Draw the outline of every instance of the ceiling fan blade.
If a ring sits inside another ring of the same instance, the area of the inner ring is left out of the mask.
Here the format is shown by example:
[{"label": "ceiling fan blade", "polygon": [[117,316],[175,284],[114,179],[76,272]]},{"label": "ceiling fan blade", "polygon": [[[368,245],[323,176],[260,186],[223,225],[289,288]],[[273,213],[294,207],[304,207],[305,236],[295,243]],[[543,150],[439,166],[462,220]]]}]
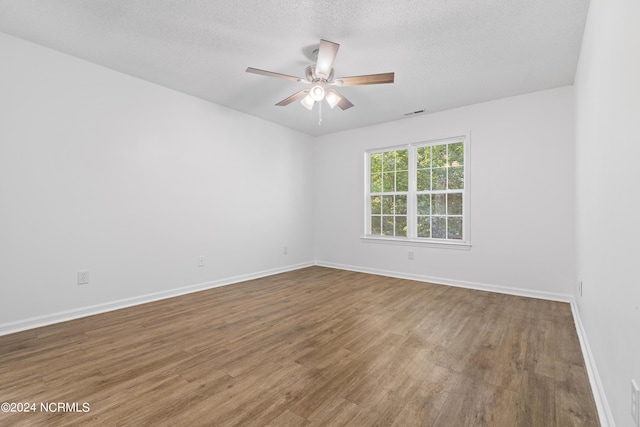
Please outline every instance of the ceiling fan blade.
[{"label": "ceiling fan blade", "polygon": [[297,77],[279,73],[248,67],[245,72],[261,75],[283,79],[287,80],[298,81],[304,81],[304,79]]},{"label": "ceiling fan blade", "polygon": [[318,53],[315,71],[315,77],[321,78],[328,79],[331,73],[336,56],[340,45],[326,40],[321,39],[319,48]]},{"label": "ceiling fan blade", "polygon": [[333,83],[338,86],[349,86],[362,85],[379,84],[394,83],[394,72],[389,72],[391,73],[386,73],[355,76],[347,77],[343,77],[335,79]]},{"label": "ceiling fan blade", "polygon": [[304,97],[308,94],[309,90],[305,89],[294,94],[274,105],[279,106],[286,106],[295,101],[300,99]]},{"label": "ceiling fan blade", "polygon": [[354,104],[353,104],[341,94],[339,95],[341,98],[337,104],[337,106],[344,110],[348,109],[354,106]]}]

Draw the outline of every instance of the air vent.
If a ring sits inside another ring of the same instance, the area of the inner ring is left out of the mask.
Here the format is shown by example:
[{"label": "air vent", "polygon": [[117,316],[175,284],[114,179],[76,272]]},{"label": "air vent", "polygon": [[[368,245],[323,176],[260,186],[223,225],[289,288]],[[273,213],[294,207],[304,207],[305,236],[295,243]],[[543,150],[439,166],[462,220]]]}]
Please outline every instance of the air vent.
[{"label": "air vent", "polygon": [[404,113],[404,116],[410,116],[420,114],[427,112],[428,111],[424,109],[420,109],[412,112]]}]

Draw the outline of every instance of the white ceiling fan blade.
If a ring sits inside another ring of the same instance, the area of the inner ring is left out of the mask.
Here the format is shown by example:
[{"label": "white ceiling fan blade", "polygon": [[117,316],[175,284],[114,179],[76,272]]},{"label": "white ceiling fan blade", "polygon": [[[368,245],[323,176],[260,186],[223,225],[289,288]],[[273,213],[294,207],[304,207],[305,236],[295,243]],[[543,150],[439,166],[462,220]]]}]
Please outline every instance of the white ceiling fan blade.
[{"label": "white ceiling fan blade", "polygon": [[388,73],[375,74],[367,75],[361,75],[357,76],[345,77],[338,78],[334,80],[333,84],[337,86],[351,86],[362,85],[379,84],[394,83],[394,75],[393,71]]},{"label": "white ceiling fan blade", "polygon": [[286,106],[295,101],[300,99],[304,97],[308,94],[309,90],[305,89],[294,94],[274,105],[279,106]]},{"label": "white ceiling fan blade", "polygon": [[328,79],[331,73],[336,56],[340,45],[332,42],[321,39],[319,48],[318,53],[315,71],[315,77],[321,78]]},{"label": "white ceiling fan blade", "polygon": [[245,72],[261,75],[283,79],[288,80],[296,81],[300,82],[305,80],[301,78],[284,74],[258,69],[250,67],[248,67]]}]

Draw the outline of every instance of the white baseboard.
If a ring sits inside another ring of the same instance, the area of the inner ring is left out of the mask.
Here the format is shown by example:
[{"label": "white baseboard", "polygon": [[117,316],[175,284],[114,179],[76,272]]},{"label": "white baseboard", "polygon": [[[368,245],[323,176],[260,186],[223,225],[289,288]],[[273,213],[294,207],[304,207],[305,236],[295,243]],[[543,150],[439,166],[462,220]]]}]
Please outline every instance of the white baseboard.
[{"label": "white baseboard", "polygon": [[518,288],[514,288],[488,284],[475,282],[455,280],[444,278],[430,276],[411,274],[395,271],[384,270],[371,268],[317,261],[315,265],[326,267],[391,277],[431,283],[436,284],[493,292],[511,295],[571,303],[571,295],[556,293],[534,291]]},{"label": "white baseboard", "polygon": [[432,283],[529,297],[566,302],[571,302],[571,297],[567,295],[541,292],[492,285],[480,283],[455,280],[376,269],[325,262],[308,262],[299,264],[242,275],[206,282],[169,290],[75,309],[29,318],[7,323],[0,324],[0,336],[93,315],[155,301],[245,281],[316,265],[326,267],[365,273]]},{"label": "white baseboard", "polygon": [[576,302],[573,297],[570,303],[575,324],[589,378],[592,391],[600,419],[600,423],[602,427],[615,427],[615,423],[600,377],[587,337],[586,332],[584,329]]},{"label": "white baseboard", "polygon": [[603,387],[574,298],[569,295],[528,290],[467,281],[463,281],[370,268],[326,262],[317,261],[304,263],[211,281],[174,289],[81,308],[7,323],[0,324],[0,336],[106,312],[178,296],[255,279],[308,267],[315,265],[325,267],[397,278],[499,293],[557,301],[570,303],[571,308],[587,371],[602,427],[616,427]]},{"label": "white baseboard", "polygon": [[0,324],[0,336],[84,317],[165,299],[196,292],[281,273],[295,270],[315,265],[314,262],[308,262],[236,276],[187,286],[170,290],[133,297],[56,313]]}]

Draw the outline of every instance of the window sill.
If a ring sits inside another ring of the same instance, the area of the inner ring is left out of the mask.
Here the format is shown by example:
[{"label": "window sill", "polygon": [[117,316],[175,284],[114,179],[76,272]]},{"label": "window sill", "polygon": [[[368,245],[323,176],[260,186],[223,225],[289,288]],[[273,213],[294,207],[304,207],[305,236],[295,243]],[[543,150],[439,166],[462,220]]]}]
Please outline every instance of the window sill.
[{"label": "window sill", "polygon": [[445,241],[416,239],[392,237],[372,236],[362,236],[360,240],[364,243],[383,244],[397,245],[414,246],[446,249],[461,250],[471,250],[471,243]]}]

